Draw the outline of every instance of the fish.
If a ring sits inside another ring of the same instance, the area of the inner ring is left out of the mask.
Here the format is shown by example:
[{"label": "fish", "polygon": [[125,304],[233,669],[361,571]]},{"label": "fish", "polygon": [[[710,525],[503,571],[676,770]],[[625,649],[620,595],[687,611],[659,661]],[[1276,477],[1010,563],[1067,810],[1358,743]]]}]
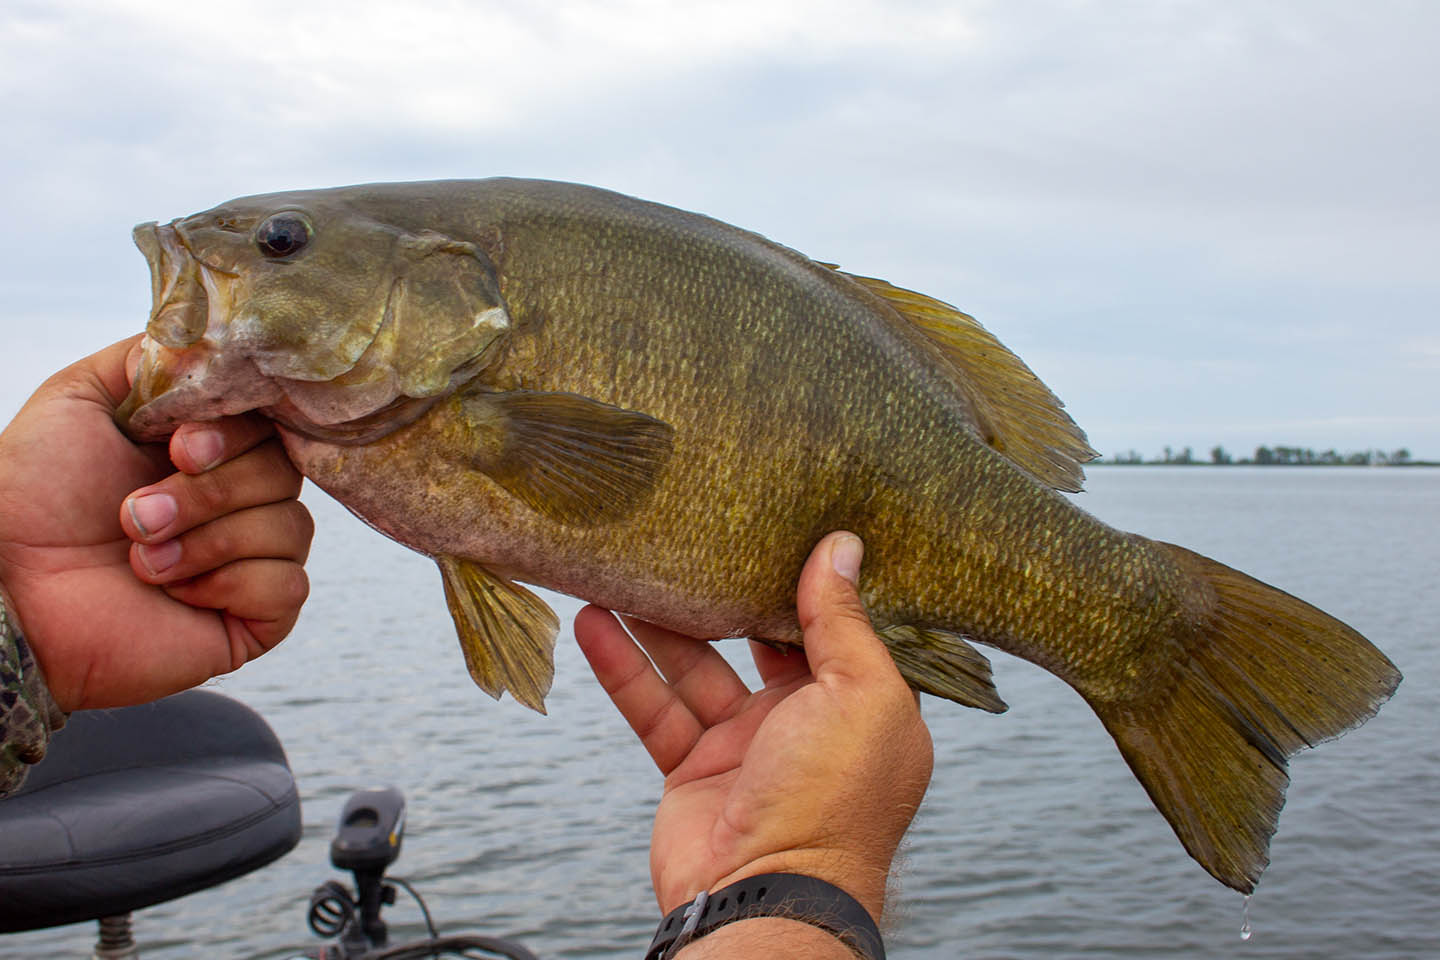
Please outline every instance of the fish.
[{"label": "fish", "polygon": [[525,584],[539,585],[700,638],[748,637],[781,646],[800,642],[793,590],[808,551],[829,530],[853,530],[868,548],[858,590],[875,629],[913,689],[996,714],[1006,710],[978,642],[1026,659],[1064,679],[1091,706],[1186,851],[1220,882],[1248,894],[1265,867],[1294,752],[1345,733],[1374,715],[1402,679],[1394,663],[1352,628],[1299,599],[1188,549],[1111,528],[1072,502],[1094,451],[1052,391],[984,326],[948,303],[810,258],[752,232],[700,215],[587,185],[500,178],[361,185],[244,197],[169,223],[137,225],[133,238],[150,265],[153,301],[136,378],[115,420],[136,442],[162,441],[178,424],[255,410],[275,421],[289,456],[304,475],[381,533],[435,560],[469,673],[480,689],[544,712],[559,619]]}]

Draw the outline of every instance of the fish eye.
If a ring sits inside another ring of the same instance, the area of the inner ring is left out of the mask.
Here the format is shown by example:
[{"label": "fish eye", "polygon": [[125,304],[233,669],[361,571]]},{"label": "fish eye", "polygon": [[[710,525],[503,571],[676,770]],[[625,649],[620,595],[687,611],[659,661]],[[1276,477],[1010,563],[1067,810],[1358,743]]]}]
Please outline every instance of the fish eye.
[{"label": "fish eye", "polygon": [[262,222],[255,232],[255,242],[261,253],[270,258],[280,258],[292,256],[303,248],[309,241],[312,231],[310,225],[304,217],[294,212],[283,212],[272,215]]}]

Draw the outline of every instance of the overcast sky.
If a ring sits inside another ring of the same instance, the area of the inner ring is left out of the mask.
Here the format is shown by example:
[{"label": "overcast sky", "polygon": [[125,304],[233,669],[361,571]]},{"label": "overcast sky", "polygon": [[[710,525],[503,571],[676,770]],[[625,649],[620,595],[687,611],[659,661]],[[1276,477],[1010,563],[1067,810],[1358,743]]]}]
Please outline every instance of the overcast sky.
[{"label": "overcast sky", "polygon": [[974,313],[1052,386],[1102,454],[1221,445],[1242,454],[1262,443],[1345,449],[1408,447],[1415,456],[1440,457],[1440,4],[1422,2],[1226,2],[785,2],[549,2],[247,3],[6,0],[0,7],[0,189],[7,228],[0,236],[0,422],[7,419],[42,378],[75,357],[144,327],[149,276],[128,235],[134,222],[171,219],[243,194],[367,181],[515,175],[583,181],[714,215],[844,267],[923,291]]}]

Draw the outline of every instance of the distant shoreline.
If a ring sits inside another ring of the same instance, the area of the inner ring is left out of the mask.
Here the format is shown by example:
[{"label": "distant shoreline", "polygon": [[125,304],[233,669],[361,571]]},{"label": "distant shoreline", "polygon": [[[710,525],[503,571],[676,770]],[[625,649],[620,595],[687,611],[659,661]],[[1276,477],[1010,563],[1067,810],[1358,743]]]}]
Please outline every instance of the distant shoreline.
[{"label": "distant shoreline", "polygon": [[1083,464],[1087,467],[1097,466],[1132,467],[1186,467],[1209,468],[1245,467],[1278,468],[1333,468],[1384,469],[1429,468],[1440,467],[1440,461],[1413,460],[1402,463],[1293,462],[1287,463],[1262,463],[1246,460],[1218,463],[1208,461],[1150,460],[1140,461],[1105,459],[1096,459]]},{"label": "distant shoreline", "polygon": [[1132,466],[1298,466],[1397,467],[1416,466],[1427,467],[1440,466],[1440,461],[1415,459],[1407,447],[1391,450],[1371,449],[1341,452],[1333,448],[1317,452],[1314,448],[1281,445],[1256,447],[1252,456],[1238,457],[1218,444],[1209,450],[1208,456],[1197,456],[1193,447],[1188,446],[1178,449],[1166,445],[1162,456],[1145,459],[1133,448],[1123,453],[1118,453],[1107,459],[1096,459],[1093,464]]}]

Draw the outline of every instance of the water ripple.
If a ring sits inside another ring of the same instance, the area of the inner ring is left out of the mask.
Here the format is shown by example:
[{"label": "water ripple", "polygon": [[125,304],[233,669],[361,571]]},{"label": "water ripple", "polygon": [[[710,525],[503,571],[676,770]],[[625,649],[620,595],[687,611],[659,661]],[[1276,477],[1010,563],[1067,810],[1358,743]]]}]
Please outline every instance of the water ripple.
[{"label": "water ripple", "polygon": [[[1398,697],[1365,728],[1293,761],[1291,796],[1272,849],[1273,862],[1250,906],[1253,938],[1241,942],[1242,899],[1209,879],[1181,849],[1088,709],[1067,686],[1029,665],[995,653],[996,682],[1014,708],[999,718],[927,700],[924,710],[936,743],[935,779],[908,840],[887,942],[895,958],[1211,957],[1363,957],[1381,960],[1440,955],[1434,906],[1440,902],[1440,745],[1440,648],[1431,637],[1440,616],[1440,476],[1430,471],[1177,471],[1094,470],[1084,506],[1117,525],[1196,547],[1324,604],[1376,638],[1408,674]],[[309,891],[332,876],[327,850],[341,804],[353,789],[398,784],[410,801],[407,834],[396,872],[415,883],[443,929],[516,937],[542,956],[627,960],[640,954],[659,918],[648,876],[647,842],[661,778],[594,682],[570,637],[561,639],[549,718],[478,694],[464,671],[432,563],[379,539],[327,500],[312,500],[318,531],[311,564],[312,598],[292,639],[219,687],[261,709],[285,744],[302,792],[305,826],[298,850],[261,872],[136,915],[146,960],[194,957],[198,930],[213,955],[278,959],[316,943],[303,926]],[[94,934],[79,926],[0,938],[0,958],[87,955]],[[420,933],[418,910],[404,898],[387,913],[398,936]],[[580,604],[561,598],[556,606],[568,619]]]}]

